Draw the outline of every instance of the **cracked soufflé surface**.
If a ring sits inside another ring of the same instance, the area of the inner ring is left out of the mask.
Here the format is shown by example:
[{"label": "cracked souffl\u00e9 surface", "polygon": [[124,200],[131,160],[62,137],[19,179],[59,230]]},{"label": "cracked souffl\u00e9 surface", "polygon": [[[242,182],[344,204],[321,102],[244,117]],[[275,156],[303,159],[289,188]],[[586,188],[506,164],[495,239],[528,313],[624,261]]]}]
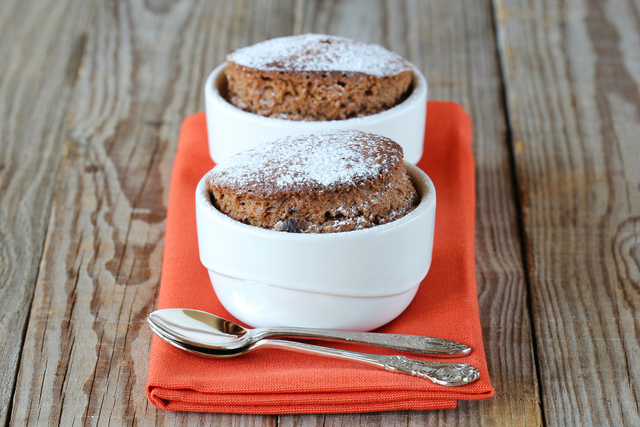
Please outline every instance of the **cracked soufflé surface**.
[{"label": "cracked souffl\u00e9 surface", "polygon": [[317,34],[276,38],[230,52],[227,56],[228,65],[225,71],[228,87],[228,101],[237,107],[250,112],[264,116],[294,120],[320,121],[325,120],[339,120],[370,115],[389,109],[406,99],[410,90],[412,79],[411,65],[399,55],[380,46],[339,37]]},{"label": "cracked souffl\u00e9 surface", "polygon": [[213,204],[218,210],[234,219],[250,225],[287,232],[324,233],[357,230],[391,222],[407,214],[419,203],[419,197],[404,166],[402,148],[389,138],[353,130],[334,130],[288,136],[256,147],[231,157],[218,164],[205,178]]}]

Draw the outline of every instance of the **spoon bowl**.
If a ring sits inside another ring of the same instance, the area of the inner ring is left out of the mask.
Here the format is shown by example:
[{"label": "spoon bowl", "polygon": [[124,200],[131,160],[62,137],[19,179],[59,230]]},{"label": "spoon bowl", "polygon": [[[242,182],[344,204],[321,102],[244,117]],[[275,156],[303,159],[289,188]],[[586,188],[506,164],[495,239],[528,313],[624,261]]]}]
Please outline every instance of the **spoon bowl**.
[{"label": "spoon bowl", "polygon": [[461,357],[469,355],[472,348],[457,342],[443,339],[420,336],[346,331],[307,328],[281,327],[247,329],[233,322],[203,311],[188,309],[163,309],[154,311],[148,315],[148,320],[151,325],[180,341],[201,348],[231,350],[243,348],[257,343],[266,338],[278,337],[316,339],[334,341],[343,341],[395,349],[408,352],[429,354],[442,357]]}]

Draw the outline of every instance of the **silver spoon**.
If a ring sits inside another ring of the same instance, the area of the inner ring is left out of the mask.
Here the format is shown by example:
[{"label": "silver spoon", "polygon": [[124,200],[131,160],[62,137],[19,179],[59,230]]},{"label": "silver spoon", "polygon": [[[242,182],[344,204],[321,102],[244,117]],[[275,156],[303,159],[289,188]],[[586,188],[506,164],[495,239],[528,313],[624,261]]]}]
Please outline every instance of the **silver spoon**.
[{"label": "silver spoon", "polygon": [[480,376],[479,371],[471,365],[464,363],[451,363],[429,362],[410,359],[404,356],[393,356],[361,353],[290,341],[271,339],[254,342],[238,348],[230,349],[218,349],[201,347],[182,341],[160,329],[153,322],[149,321],[150,327],[154,333],[169,344],[186,351],[214,358],[225,358],[238,356],[258,348],[277,348],[326,356],[348,359],[373,365],[391,372],[411,375],[421,378],[428,379],[437,384],[450,387],[464,385],[477,380]]},{"label": "silver spoon", "polygon": [[443,339],[420,336],[359,332],[319,329],[287,327],[281,327],[246,329],[232,322],[203,311],[188,309],[161,309],[148,314],[148,320],[167,333],[182,341],[199,347],[215,349],[221,348],[230,349],[241,348],[266,338],[274,337],[307,338],[335,341],[345,341],[383,347],[409,352],[429,354],[442,357],[462,357],[471,354],[471,348],[458,342]]}]

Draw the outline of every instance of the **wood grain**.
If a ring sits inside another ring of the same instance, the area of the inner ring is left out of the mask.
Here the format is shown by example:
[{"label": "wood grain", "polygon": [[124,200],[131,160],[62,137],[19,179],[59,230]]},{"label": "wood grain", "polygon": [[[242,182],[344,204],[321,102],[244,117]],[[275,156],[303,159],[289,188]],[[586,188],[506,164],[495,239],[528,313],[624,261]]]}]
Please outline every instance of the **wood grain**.
[{"label": "wood grain", "polygon": [[517,217],[510,167],[510,154],[503,111],[500,72],[496,48],[491,2],[450,1],[446,2],[392,1],[346,1],[305,2],[301,31],[335,34],[381,44],[399,53],[418,66],[427,75],[430,99],[452,100],[461,103],[472,115],[474,126],[474,151],[477,169],[477,187],[476,254],[481,318],[490,374],[497,394],[491,399],[478,402],[459,402],[458,410],[317,416],[280,416],[280,425],[287,427],[309,426],[370,425],[398,426],[477,425],[533,426],[542,424],[538,401],[536,371],[532,353],[531,334]]},{"label": "wood grain", "polygon": [[552,426],[578,425],[589,426],[640,424],[638,403],[640,356],[640,170],[637,165],[640,154],[640,56],[640,4],[636,1],[609,2],[589,1],[535,1],[497,0],[496,4],[503,68],[505,73],[524,223],[542,382],[542,395],[547,423]]},{"label": "wood grain", "polygon": [[155,305],[161,270],[168,186],[180,123],[185,116],[203,109],[202,89],[207,73],[222,61],[227,50],[293,31],[292,1],[255,2],[193,1],[176,3],[132,0],[128,2],[94,2],[90,25],[78,41],[64,40],[71,46],[82,45],[74,59],[75,94],[64,102],[69,111],[62,138],[66,141],[61,165],[56,178],[47,238],[38,273],[37,284],[14,396],[10,425],[227,425],[236,424],[264,426],[275,425],[275,417],[186,414],[164,412],[148,404],[145,390],[151,334],[143,319]]},{"label": "wood grain", "polygon": [[[0,425],[6,425],[12,397],[20,355],[43,248],[54,189],[54,181],[66,135],[70,100],[74,96],[77,76],[76,62],[84,50],[84,35],[92,7],[84,3],[74,6],[68,1],[47,2],[6,0],[0,9],[0,340]],[[71,21],[64,24],[65,17]]]}]

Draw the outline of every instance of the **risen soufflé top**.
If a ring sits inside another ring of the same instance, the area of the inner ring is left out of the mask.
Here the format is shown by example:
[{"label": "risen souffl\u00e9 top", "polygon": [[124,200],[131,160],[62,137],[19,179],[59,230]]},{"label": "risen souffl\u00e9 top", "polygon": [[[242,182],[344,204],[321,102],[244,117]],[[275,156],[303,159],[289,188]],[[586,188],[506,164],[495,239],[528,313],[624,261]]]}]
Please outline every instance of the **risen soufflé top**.
[{"label": "risen souffl\u00e9 top", "polygon": [[227,56],[228,67],[225,71],[228,85],[228,100],[234,105],[247,111],[265,116],[294,120],[340,120],[374,114],[393,107],[406,98],[411,85],[412,76],[411,65],[399,55],[379,45],[365,43],[345,38],[320,34],[304,34],[304,35],[276,38],[230,52]]},{"label": "risen souffl\u00e9 top", "polygon": [[241,66],[266,71],[303,72],[328,72],[333,71],[370,74],[377,77],[392,76],[411,70],[409,63],[399,55],[377,44],[370,44],[346,38],[320,34],[304,34],[304,35],[275,38],[233,51],[227,55],[227,60]]},{"label": "risen souffl\u00e9 top", "polygon": [[213,205],[220,211],[234,219],[247,224],[279,231],[317,233],[348,231],[362,229],[390,222],[407,214],[418,204],[418,195],[404,166],[402,148],[389,138],[352,130],[333,130],[288,136],[253,148],[224,160],[211,171],[205,179]]}]

